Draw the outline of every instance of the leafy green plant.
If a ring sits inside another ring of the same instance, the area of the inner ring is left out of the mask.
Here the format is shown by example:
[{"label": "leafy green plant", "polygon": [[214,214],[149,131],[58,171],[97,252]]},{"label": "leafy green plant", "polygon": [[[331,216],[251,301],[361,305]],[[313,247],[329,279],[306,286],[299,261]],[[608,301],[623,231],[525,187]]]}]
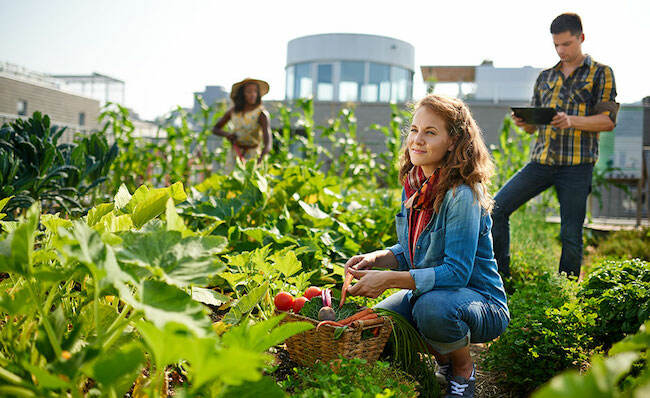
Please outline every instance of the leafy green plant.
[{"label": "leafy green plant", "polygon": [[[609,357],[596,356],[591,358],[591,366],[588,372],[581,374],[575,371],[568,371],[557,376],[533,394],[533,398],[592,397],[640,397],[650,395],[650,371],[647,366],[647,361],[645,354],[650,346],[650,321],[647,321],[640,329],[637,334],[632,335],[617,343],[609,351]],[[635,380],[626,382],[626,377],[630,379],[630,373],[638,363],[641,357],[643,364],[637,367],[637,375],[631,377]]]},{"label": "leafy green plant", "polygon": [[606,260],[596,265],[584,282],[578,294],[585,308],[597,315],[596,322],[590,330],[596,344],[601,345],[607,348],[627,335],[635,332],[644,321],[650,318],[650,263],[636,259],[631,260]]},{"label": "leafy green plant", "polygon": [[583,309],[575,297],[575,283],[551,274],[545,274],[538,277],[535,283],[520,287],[509,298],[509,306],[511,317],[509,326],[499,339],[490,344],[484,363],[488,369],[498,375],[497,381],[503,388],[516,394],[527,394],[565,368],[579,368],[585,365],[591,352],[592,339],[587,332],[589,327],[595,324],[595,315]]},{"label": "leafy green plant", "polygon": [[609,233],[605,237],[595,240],[596,252],[596,256],[603,257],[608,257],[630,259],[638,258],[644,261],[650,261],[650,229],[645,228],[639,230],[621,231],[617,231]]},{"label": "leafy green plant", "polygon": [[12,197],[5,209],[10,219],[21,209],[29,208],[34,202],[41,202],[49,209],[63,211],[69,214],[80,214],[84,211],[83,199],[89,192],[104,182],[106,173],[118,153],[117,145],[109,146],[104,135],[100,133],[94,133],[89,136],[78,138],[73,144],[59,144],[58,142],[65,129],[50,125],[49,117],[36,111],[30,119],[19,119],[0,128],[0,198]]},{"label": "leafy green plant", "polygon": [[295,368],[296,374],[287,378],[282,384],[283,388],[291,392],[294,397],[308,398],[343,397],[373,398],[380,397],[413,397],[418,396],[415,389],[416,384],[410,376],[392,367],[389,363],[378,361],[371,365],[362,359],[346,359],[342,358],[328,363],[318,363],[309,369],[303,368]]}]

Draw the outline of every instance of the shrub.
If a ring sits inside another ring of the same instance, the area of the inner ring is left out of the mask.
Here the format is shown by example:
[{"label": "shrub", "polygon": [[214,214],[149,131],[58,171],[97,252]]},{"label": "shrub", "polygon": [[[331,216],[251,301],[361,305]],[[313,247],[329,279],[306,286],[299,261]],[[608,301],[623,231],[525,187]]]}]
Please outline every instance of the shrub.
[{"label": "shrub", "polygon": [[650,322],[646,322],[635,335],[629,336],[622,341],[615,344],[609,352],[609,358],[603,358],[599,355],[591,359],[592,366],[589,371],[584,374],[579,374],[573,370],[557,376],[532,396],[536,398],[587,397],[636,397],[647,396],[650,391],[650,373],[647,367],[647,350],[650,345]]},{"label": "shrub", "polygon": [[588,359],[591,339],[586,332],[587,325],[593,324],[595,316],[583,311],[574,295],[575,283],[553,274],[544,274],[539,276],[535,284],[529,284],[518,289],[509,299],[509,306],[511,314],[511,321],[507,329],[498,340],[491,344],[485,356],[485,364],[492,372],[501,376],[498,382],[505,389],[519,395],[527,394],[564,369],[581,367]]},{"label": "shrub", "polygon": [[638,258],[645,261],[650,261],[650,229],[642,229],[644,230],[622,231],[611,233],[601,240],[596,242],[597,246],[597,253],[602,256],[622,258]]},{"label": "shrub", "polygon": [[309,398],[317,398],[326,397],[330,398],[343,397],[373,398],[378,397],[416,397],[416,384],[409,375],[394,368],[387,362],[378,361],[371,365],[362,359],[340,359],[325,363],[316,363],[313,368],[296,368],[296,376],[290,376],[283,383],[283,388],[295,393],[294,397]]},{"label": "shrub", "polygon": [[81,202],[85,195],[94,193],[94,189],[105,180],[110,166],[118,153],[118,147],[114,144],[110,146],[102,133],[95,133],[78,139],[72,144],[59,144],[59,140],[65,129],[50,125],[49,117],[35,111],[32,117],[25,120],[19,119],[9,124],[4,124],[0,129],[0,199],[11,197],[5,209],[9,219],[22,209],[29,208],[35,201],[43,202],[43,207],[56,211],[64,210],[69,214],[79,215],[86,208]]},{"label": "shrub", "polygon": [[588,277],[579,291],[578,296],[583,303],[585,309],[597,315],[595,325],[590,329],[590,333],[594,338],[594,343],[608,347],[620,340],[627,334],[635,333],[643,322],[650,317],[650,263],[636,259],[632,260],[606,260],[596,266],[594,270]]}]

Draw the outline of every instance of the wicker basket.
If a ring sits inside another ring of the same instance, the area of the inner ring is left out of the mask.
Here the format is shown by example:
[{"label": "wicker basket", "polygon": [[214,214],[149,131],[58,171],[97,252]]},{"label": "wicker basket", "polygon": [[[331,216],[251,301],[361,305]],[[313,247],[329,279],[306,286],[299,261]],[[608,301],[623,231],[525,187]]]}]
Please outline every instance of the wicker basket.
[{"label": "wicker basket", "polygon": [[[336,327],[328,325],[322,325],[317,332],[315,328],[290,337],[286,341],[287,350],[292,360],[303,366],[311,366],[318,360],[327,362],[340,356],[347,358],[359,358],[364,359],[371,363],[377,360],[383,350],[392,330],[391,323],[387,317],[378,317],[378,318],[366,321],[354,321],[352,326],[345,329],[339,338],[335,340],[334,335]],[[320,321],[292,313],[287,313],[282,322],[294,322],[299,321],[308,322],[316,326]],[[375,329],[379,331],[375,334],[371,332]]]}]

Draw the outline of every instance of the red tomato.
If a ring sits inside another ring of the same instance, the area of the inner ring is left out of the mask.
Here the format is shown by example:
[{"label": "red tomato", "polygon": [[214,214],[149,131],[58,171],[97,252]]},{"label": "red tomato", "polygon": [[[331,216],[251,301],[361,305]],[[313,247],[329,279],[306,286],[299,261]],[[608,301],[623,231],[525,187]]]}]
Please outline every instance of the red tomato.
[{"label": "red tomato", "polygon": [[297,314],[298,314],[304,305],[308,300],[306,297],[299,297],[295,299],[293,303],[293,312]]},{"label": "red tomato", "polygon": [[313,286],[310,286],[305,292],[303,296],[307,298],[309,300],[314,297],[317,296],[321,295],[321,289],[317,287]]},{"label": "red tomato", "polygon": [[292,295],[286,292],[281,292],[276,295],[274,299],[274,303],[276,307],[279,311],[287,311],[292,309],[294,300]]}]

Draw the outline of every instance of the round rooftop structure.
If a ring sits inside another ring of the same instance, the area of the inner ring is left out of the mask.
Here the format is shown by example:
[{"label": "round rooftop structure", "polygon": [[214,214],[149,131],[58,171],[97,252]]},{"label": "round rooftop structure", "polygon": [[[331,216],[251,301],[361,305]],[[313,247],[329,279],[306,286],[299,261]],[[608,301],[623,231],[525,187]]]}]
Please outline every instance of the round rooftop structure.
[{"label": "round rooftop structure", "polygon": [[409,43],[389,37],[361,34],[332,33],[306,36],[294,39],[288,43],[286,71],[286,100],[313,97],[316,101],[363,102],[404,102],[412,98],[414,67],[414,47]]}]

